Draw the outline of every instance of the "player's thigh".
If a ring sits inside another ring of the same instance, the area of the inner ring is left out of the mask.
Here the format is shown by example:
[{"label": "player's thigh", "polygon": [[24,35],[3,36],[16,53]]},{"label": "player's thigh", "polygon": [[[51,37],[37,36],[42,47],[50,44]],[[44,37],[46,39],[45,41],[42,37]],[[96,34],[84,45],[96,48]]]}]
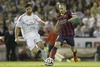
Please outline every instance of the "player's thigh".
[{"label": "player's thigh", "polygon": [[34,43],[34,38],[30,38],[26,40],[27,45],[30,50],[32,50],[36,45],[35,41]]},{"label": "player's thigh", "polygon": [[62,36],[58,36],[57,38],[54,46],[57,47],[59,47],[64,41],[64,37]]},{"label": "player's thigh", "polygon": [[75,46],[74,42],[75,44],[74,39],[74,37],[73,36],[69,36],[65,38],[67,39],[66,40],[68,44],[69,45],[73,47]]},{"label": "player's thigh", "polygon": [[41,35],[37,35],[35,38],[35,42],[39,48],[43,48],[44,46],[43,42],[40,36]]},{"label": "player's thigh", "polygon": [[42,41],[38,41],[40,42],[37,42],[38,47],[41,49],[45,48],[44,47],[44,45]]},{"label": "player's thigh", "polygon": [[57,48],[61,45],[61,42],[60,41],[56,41],[54,47],[58,47]]}]

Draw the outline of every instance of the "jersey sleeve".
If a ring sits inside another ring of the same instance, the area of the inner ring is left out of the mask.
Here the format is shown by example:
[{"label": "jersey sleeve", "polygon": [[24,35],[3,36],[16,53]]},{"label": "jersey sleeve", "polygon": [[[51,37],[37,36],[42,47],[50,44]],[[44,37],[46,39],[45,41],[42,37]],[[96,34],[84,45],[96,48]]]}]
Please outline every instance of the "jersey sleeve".
[{"label": "jersey sleeve", "polygon": [[20,16],[17,21],[16,23],[16,27],[22,27],[22,17]]},{"label": "jersey sleeve", "polygon": [[57,16],[57,20],[61,20],[62,18],[62,17],[59,13]]},{"label": "jersey sleeve", "polygon": [[41,21],[41,20],[36,14],[35,17],[36,21]]}]

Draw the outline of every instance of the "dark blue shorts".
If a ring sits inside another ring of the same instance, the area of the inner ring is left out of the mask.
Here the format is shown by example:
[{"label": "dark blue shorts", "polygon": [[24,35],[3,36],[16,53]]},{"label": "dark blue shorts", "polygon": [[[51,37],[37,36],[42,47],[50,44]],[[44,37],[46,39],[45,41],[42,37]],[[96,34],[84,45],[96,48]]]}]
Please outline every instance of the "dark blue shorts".
[{"label": "dark blue shorts", "polygon": [[65,41],[67,41],[68,45],[72,46],[76,45],[74,43],[74,37],[72,36],[59,36],[56,41],[58,41],[62,43]]}]

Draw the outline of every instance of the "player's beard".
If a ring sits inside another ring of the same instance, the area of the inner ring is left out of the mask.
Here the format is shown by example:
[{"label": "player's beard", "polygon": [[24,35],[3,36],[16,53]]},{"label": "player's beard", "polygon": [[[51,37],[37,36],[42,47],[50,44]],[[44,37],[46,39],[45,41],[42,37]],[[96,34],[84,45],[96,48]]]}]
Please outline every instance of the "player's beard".
[{"label": "player's beard", "polygon": [[31,12],[27,12],[27,15],[31,15],[33,13]]},{"label": "player's beard", "polygon": [[59,12],[62,14],[65,14],[67,11],[68,10],[64,10]]},{"label": "player's beard", "polygon": [[64,14],[66,12],[64,11],[60,11],[61,14]]}]

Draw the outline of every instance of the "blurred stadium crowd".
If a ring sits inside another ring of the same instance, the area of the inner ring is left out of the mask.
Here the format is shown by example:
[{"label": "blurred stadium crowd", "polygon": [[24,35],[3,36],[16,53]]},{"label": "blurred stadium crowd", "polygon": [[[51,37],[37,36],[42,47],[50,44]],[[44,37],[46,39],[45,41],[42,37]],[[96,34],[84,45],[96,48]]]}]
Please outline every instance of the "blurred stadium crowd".
[{"label": "blurred stadium crowd", "polygon": [[[67,10],[69,10],[78,16],[73,22],[74,22],[75,32],[75,37],[100,37],[100,0],[0,0],[0,36],[5,36],[5,42],[7,42],[6,44],[6,46],[8,42],[7,41],[10,40],[9,43],[13,44],[12,43],[12,41],[14,41],[14,39],[15,38],[8,37],[8,34],[6,30],[10,31],[9,34],[13,34],[12,33],[15,27],[16,23],[17,20],[19,16],[25,12],[25,8],[24,7],[27,2],[32,3],[33,5],[33,12],[35,12],[40,18],[46,22],[48,23],[44,26],[45,27],[39,26],[40,30],[39,28],[39,34],[42,36],[47,36],[54,27],[55,23],[56,25],[57,19],[57,13],[59,13],[58,6],[59,3],[65,3],[67,8]],[[10,47],[11,48],[13,48],[12,50],[13,51],[14,51],[14,55],[13,53],[14,56],[15,54],[15,50],[13,50],[16,46],[12,45],[12,47]],[[13,43],[14,45],[15,43],[13,42]],[[8,49],[9,47],[8,45]],[[7,60],[9,60],[8,58]],[[24,51],[23,52],[24,54]]]},{"label": "blurred stadium crowd", "polygon": [[67,10],[69,10],[74,13],[78,16],[78,18],[74,20],[75,32],[75,36],[78,37],[85,37],[83,36],[90,37],[94,37],[92,36],[100,37],[100,0],[10,0],[4,1],[6,0],[0,0],[0,34],[1,36],[4,35],[6,28],[10,26],[13,28],[15,27],[15,25],[16,21],[19,16],[20,15],[25,12],[24,9],[24,7],[27,2],[31,2],[33,5],[33,12],[37,13],[39,17],[40,16],[45,22],[47,22],[46,26],[42,27],[40,25],[40,29],[39,32],[42,36],[47,35],[48,35],[49,31],[53,28],[57,20],[56,15],[57,17],[57,13],[59,13],[57,6],[57,3],[58,5],[61,1],[61,3],[65,3],[67,8]]}]

